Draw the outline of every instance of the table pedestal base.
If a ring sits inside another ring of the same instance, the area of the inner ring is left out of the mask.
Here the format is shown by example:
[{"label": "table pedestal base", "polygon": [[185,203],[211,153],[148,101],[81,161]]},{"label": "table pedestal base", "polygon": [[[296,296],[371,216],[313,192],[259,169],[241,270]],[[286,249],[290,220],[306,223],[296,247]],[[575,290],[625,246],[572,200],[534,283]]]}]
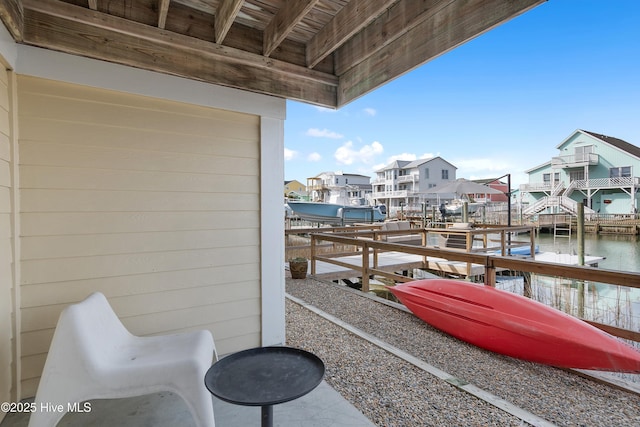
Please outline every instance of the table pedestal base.
[{"label": "table pedestal base", "polygon": [[273,423],[273,406],[271,405],[265,405],[261,407],[261,426],[264,427],[272,427]]}]

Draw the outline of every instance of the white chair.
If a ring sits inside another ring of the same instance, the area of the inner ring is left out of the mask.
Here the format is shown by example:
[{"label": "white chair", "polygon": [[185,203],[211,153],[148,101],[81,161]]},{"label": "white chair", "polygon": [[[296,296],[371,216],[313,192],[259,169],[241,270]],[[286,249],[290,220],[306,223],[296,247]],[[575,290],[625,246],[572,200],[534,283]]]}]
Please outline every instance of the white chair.
[{"label": "white chair", "polygon": [[63,411],[37,411],[31,414],[28,427],[55,426],[72,404],[89,400],[138,396],[163,391],[171,391],[182,397],[188,406],[198,427],[214,427],[212,396],[204,385],[205,374],[217,355],[212,335],[209,331],[196,331],[163,336],[137,337],[128,332],[114,312],[103,294],[95,292],[82,302],[68,306],[61,314],[56,328],[35,399],[37,409],[43,404],[62,405]]}]

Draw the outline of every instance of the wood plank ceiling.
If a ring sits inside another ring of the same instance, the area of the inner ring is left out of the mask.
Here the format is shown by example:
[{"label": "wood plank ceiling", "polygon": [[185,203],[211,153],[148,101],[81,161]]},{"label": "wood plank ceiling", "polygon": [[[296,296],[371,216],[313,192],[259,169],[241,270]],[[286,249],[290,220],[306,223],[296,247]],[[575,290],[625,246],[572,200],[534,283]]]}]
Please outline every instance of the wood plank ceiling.
[{"label": "wood plank ceiling", "polygon": [[0,0],[0,16],[16,42],[83,56],[328,107],[337,108],[545,1],[539,0]]}]

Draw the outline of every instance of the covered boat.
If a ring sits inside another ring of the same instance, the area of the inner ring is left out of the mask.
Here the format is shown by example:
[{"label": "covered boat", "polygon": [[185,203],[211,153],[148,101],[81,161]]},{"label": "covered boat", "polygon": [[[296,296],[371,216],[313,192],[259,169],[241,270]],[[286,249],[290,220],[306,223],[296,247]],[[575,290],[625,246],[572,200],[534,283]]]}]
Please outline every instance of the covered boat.
[{"label": "covered boat", "polygon": [[640,352],[621,340],[577,318],[533,300],[515,294],[490,287],[463,281],[443,279],[426,279],[388,287],[391,292],[418,317],[427,323],[457,338],[490,351],[525,360],[565,368],[640,373]]},{"label": "covered boat", "polygon": [[365,204],[346,204],[315,202],[298,201],[289,201],[288,204],[292,211],[302,219],[314,222],[319,222],[338,225],[352,224],[358,222],[375,222],[384,221],[386,217],[386,207],[383,205],[370,206]]}]

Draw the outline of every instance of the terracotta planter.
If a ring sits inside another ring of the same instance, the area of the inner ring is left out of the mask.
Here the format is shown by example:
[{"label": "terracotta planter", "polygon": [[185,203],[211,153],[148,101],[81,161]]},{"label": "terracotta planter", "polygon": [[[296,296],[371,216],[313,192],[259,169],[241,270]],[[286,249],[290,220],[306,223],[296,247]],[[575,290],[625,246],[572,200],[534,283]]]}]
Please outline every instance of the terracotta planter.
[{"label": "terracotta planter", "polygon": [[291,275],[292,279],[302,279],[306,278],[307,271],[308,267],[308,262],[305,258],[304,260],[289,260],[289,268]]}]

